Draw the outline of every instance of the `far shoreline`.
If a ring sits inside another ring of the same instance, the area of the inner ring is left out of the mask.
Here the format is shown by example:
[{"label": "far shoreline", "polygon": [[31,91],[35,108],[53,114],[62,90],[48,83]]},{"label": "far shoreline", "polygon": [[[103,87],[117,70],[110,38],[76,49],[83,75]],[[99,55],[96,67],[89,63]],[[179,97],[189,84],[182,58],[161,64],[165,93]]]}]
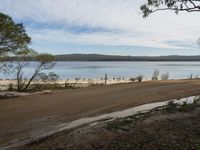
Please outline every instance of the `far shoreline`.
[{"label": "far shoreline", "polygon": [[[92,61],[90,62],[97,61],[105,61],[109,62],[116,61],[121,62],[125,61],[126,62],[131,61],[129,62],[134,61],[138,62],[147,61],[158,62],[158,61],[162,62],[169,61],[190,61],[200,61],[200,55],[170,55],[152,56],[142,56],[124,55],[114,55],[96,54],[82,54],[76,53],[78,54],[61,54],[55,55],[57,54],[51,54],[54,56],[54,60],[57,61]],[[13,57],[4,58],[0,61],[15,61],[15,58]],[[34,61],[34,58],[30,57],[31,58],[27,58],[27,61]]]}]

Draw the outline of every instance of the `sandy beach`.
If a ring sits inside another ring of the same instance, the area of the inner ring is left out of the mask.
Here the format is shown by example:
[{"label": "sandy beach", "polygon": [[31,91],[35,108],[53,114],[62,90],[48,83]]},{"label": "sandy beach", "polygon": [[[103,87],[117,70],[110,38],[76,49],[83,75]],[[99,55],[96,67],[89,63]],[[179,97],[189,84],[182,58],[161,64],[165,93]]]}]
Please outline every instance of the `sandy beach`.
[{"label": "sandy beach", "polygon": [[89,117],[125,109],[144,104],[149,103],[170,100],[170,99],[179,98],[196,95],[200,95],[200,80],[170,80],[166,81],[150,81],[139,83],[114,84],[110,85],[95,86],[86,88],[63,90],[56,90],[51,93],[19,97],[10,99],[0,100],[0,145],[9,144],[7,143],[17,139],[29,137],[35,133],[39,133],[40,131],[51,130],[51,127],[85,117]]},{"label": "sandy beach", "polygon": [[[55,82],[50,82],[48,81],[44,83],[45,82],[39,81],[34,81],[30,84],[57,84],[61,86],[65,86],[65,84],[68,84],[72,86],[81,87],[87,87],[92,85],[96,85],[105,84],[105,80],[103,79],[69,79],[67,80],[59,80]],[[0,90],[7,90],[10,84],[16,85],[17,81],[13,79],[8,79],[10,80],[0,80]],[[122,78],[118,78],[114,79],[108,79],[106,82],[107,85],[113,84],[124,83],[128,83],[132,82],[129,78],[125,78],[121,79]]]}]

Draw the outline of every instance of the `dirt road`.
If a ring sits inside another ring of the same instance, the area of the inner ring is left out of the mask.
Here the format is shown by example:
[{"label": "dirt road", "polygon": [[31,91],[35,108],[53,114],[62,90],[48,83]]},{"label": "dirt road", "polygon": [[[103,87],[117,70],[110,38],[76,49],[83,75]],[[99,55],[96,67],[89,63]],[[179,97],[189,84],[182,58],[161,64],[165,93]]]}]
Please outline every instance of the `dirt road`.
[{"label": "dirt road", "polygon": [[195,95],[200,95],[200,81],[196,80],[172,80],[170,81],[152,81],[140,83],[119,84],[113,85],[104,86],[100,86],[70,90],[55,91],[50,94],[29,96],[3,100],[0,101],[0,146],[9,142],[14,139],[28,136],[36,131],[48,129],[51,126],[85,117],[98,115],[99,114],[120,110],[132,107],[146,103],[168,100],[175,98],[180,98]]}]

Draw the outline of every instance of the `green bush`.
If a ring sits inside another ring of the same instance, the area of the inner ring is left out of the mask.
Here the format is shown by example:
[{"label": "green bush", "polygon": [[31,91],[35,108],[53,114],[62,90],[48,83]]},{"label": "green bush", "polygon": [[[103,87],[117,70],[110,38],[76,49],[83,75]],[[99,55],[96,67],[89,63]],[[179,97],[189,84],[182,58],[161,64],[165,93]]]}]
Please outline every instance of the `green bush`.
[{"label": "green bush", "polygon": [[143,78],[143,75],[139,75],[137,78],[138,82],[142,82]]}]

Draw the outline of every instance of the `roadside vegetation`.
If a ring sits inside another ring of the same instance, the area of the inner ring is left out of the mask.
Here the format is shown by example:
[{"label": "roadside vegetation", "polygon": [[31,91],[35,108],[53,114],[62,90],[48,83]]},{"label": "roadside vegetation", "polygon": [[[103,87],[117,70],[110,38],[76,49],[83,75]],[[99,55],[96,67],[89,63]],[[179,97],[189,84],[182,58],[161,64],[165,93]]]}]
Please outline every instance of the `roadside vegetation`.
[{"label": "roadside vegetation", "polygon": [[189,103],[190,102],[184,102],[180,104],[176,103],[173,101],[169,101],[167,105],[166,106],[158,107],[147,112],[139,112],[135,115],[133,115],[123,118],[119,118],[113,121],[108,123],[107,129],[111,130],[115,129],[113,130],[119,129],[123,129],[123,126],[125,126],[142,119],[144,119],[156,114],[166,114],[170,113],[185,112],[190,112],[195,111],[195,110],[200,108],[200,96],[196,96],[198,97],[195,97],[193,102]]}]

